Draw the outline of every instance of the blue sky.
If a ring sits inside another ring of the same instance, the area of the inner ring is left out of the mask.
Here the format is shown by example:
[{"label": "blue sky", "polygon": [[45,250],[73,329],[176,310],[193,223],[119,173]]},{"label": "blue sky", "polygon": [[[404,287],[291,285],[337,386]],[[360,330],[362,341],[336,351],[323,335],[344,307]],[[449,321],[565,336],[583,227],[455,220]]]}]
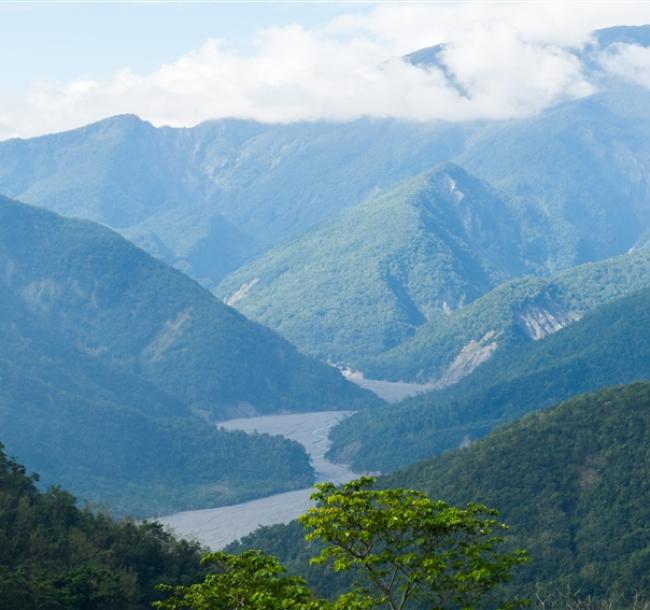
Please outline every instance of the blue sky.
[{"label": "blue sky", "polygon": [[[0,2],[0,54],[4,60],[0,88],[0,138],[30,136],[73,128],[114,114],[135,113],[157,125],[189,126],[210,118],[235,117],[271,122],[306,120],[348,120],[361,116],[395,117],[413,120],[499,119],[531,115],[554,103],[591,94],[597,91],[573,53],[585,44],[594,28],[650,23],[650,3],[626,2],[283,2],[233,3],[151,2]],[[650,50],[627,45],[599,58],[604,70],[650,87]],[[447,69],[418,69],[400,60],[401,55],[438,43],[446,44],[441,60]],[[450,72],[468,95],[462,96],[446,77]]]},{"label": "blue sky", "polygon": [[198,47],[208,38],[224,39],[232,48],[244,53],[253,53],[255,34],[266,27],[299,23],[308,28],[315,28],[342,14],[351,12],[362,13],[372,8],[368,3],[290,3],[274,2],[232,3],[167,2],[147,3],[59,3],[29,3],[24,1],[0,4],[0,56],[13,59],[4,63],[0,91],[16,93],[34,81],[43,79],[70,80],[82,77],[103,77],[120,68],[128,66],[139,72],[150,71]]}]

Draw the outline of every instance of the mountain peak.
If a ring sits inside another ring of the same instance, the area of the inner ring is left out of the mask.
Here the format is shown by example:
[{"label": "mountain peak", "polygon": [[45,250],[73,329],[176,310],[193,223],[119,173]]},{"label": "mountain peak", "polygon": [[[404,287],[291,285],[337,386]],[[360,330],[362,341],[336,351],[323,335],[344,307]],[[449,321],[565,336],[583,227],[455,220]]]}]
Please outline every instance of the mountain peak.
[{"label": "mountain peak", "polygon": [[593,34],[594,39],[596,40],[597,46],[603,48],[616,43],[631,44],[646,47],[650,47],[650,23],[649,25],[631,26],[617,26],[596,30]]}]

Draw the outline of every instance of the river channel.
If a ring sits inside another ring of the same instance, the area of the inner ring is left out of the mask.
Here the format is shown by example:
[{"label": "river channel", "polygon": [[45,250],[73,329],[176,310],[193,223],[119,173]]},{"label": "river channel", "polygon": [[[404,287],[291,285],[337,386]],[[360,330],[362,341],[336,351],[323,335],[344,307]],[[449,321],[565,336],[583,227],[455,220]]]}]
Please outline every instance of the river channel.
[{"label": "river channel", "polygon": [[[305,512],[311,505],[309,498],[313,488],[306,488],[300,490],[282,493],[238,504],[210,509],[186,511],[159,518],[160,522],[168,526],[178,536],[197,540],[213,550],[217,550],[255,530],[260,526],[287,523]],[[224,429],[275,434],[300,442],[305,448],[310,457],[316,473],[316,481],[331,481],[339,485],[356,477],[348,467],[330,462],[324,458],[329,445],[328,435],[331,428],[352,413],[347,411],[327,411],[235,419],[222,422],[218,425]]]}]

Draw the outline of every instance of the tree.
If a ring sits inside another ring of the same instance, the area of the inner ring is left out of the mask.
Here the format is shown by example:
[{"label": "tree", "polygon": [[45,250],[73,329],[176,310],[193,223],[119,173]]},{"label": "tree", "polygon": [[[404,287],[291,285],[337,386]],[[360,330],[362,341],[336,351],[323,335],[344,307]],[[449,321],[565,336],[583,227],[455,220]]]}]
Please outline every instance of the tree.
[{"label": "tree", "polygon": [[494,533],[507,528],[496,520],[496,512],[481,505],[471,504],[462,509],[432,500],[420,492],[402,489],[372,490],[374,479],[365,477],[338,487],[330,483],[320,483],[311,498],[319,503],[299,519],[308,531],[305,538],[325,544],[322,551],[313,561],[321,564],[333,559],[335,570],[357,570],[361,575],[354,589],[331,602],[314,597],[303,578],[288,576],[278,560],[258,550],[248,550],[239,555],[220,552],[207,555],[202,561],[214,569],[201,583],[177,587],[158,587],[172,596],[153,605],[159,610],[367,610],[378,608],[398,610],[423,606],[435,610],[476,608],[484,602],[487,594],[498,585],[509,579],[511,569],[528,558],[523,551],[505,553],[497,550],[502,538]]},{"label": "tree", "polygon": [[508,528],[496,520],[497,512],[478,504],[470,504],[463,509],[450,506],[441,501],[433,501],[421,492],[405,489],[372,490],[374,478],[364,477],[339,487],[329,483],[320,483],[311,498],[319,503],[299,519],[308,531],[307,540],[318,540],[326,545],[313,563],[324,563],[332,558],[335,571],[355,569],[363,575],[350,599],[369,608],[380,607],[403,610],[415,603],[434,609],[477,607],[491,590],[509,579],[512,567],[527,560],[526,552],[502,553],[498,549],[503,537],[495,534]]},{"label": "tree", "polygon": [[161,610],[321,610],[327,607],[327,603],[313,597],[304,580],[298,577],[287,576],[284,568],[277,559],[258,551],[247,551],[239,555],[220,552],[208,554],[203,559],[201,563],[211,565],[214,570],[200,583],[184,586],[173,587],[162,585],[158,589],[173,594],[169,599],[154,603],[154,607]]}]

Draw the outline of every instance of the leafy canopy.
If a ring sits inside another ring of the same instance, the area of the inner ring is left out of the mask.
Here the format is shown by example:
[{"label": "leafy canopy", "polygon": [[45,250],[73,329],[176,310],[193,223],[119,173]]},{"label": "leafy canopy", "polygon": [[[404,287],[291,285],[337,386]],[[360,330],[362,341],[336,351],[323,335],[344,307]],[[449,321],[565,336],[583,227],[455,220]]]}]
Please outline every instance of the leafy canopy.
[{"label": "leafy canopy", "polygon": [[406,489],[372,490],[373,478],[363,477],[337,488],[331,483],[320,483],[311,498],[319,503],[299,519],[309,531],[306,540],[319,540],[325,544],[321,554],[311,561],[322,564],[332,559],[336,571],[355,569],[365,578],[357,582],[358,594],[369,602],[369,607],[387,607],[394,610],[406,609],[410,600],[425,600],[432,608],[475,607],[488,592],[509,578],[512,567],[527,560],[524,551],[502,554],[496,549],[503,538],[495,534],[508,527],[496,520],[496,511],[479,504],[470,504],[463,509],[450,506],[442,501],[435,501],[418,491]]},{"label": "leafy canopy", "polygon": [[215,571],[207,575],[203,582],[186,586],[173,587],[161,585],[160,590],[172,593],[172,597],[164,601],[154,603],[154,608],[161,610],[235,610],[239,609],[256,610],[318,610],[324,607],[322,603],[313,597],[302,578],[285,575],[286,570],[277,559],[255,549],[235,556],[225,552],[210,553],[202,559],[202,563],[212,566]]}]

